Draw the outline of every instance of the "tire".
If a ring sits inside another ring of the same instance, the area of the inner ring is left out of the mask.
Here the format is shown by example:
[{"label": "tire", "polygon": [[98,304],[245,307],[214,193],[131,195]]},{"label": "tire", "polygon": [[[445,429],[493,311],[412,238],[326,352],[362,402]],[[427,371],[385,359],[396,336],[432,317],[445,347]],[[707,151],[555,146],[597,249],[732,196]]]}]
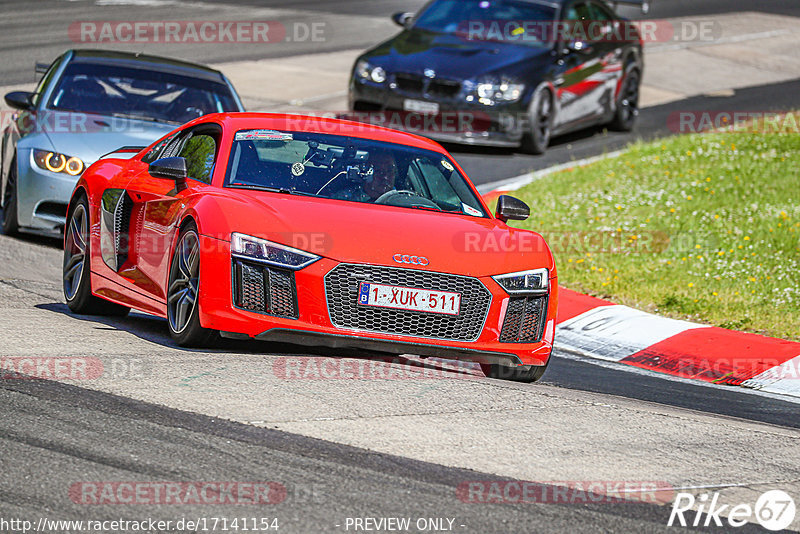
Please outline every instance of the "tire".
[{"label": "tire", "polygon": [[487,378],[493,378],[517,382],[528,383],[536,382],[542,378],[549,364],[551,356],[545,365],[541,366],[507,366],[496,364],[481,364],[481,368]]},{"label": "tire", "polygon": [[625,78],[616,108],[614,117],[609,124],[609,128],[616,131],[629,132],[634,128],[639,112],[638,105],[639,99],[640,77],[638,70],[632,70]]},{"label": "tire", "polygon": [[95,315],[125,317],[129,312],[130,308],[103,299],[92,294],[90,274],[90,247],[89,230],[90,226],[88,201],[82,194],[71,207],[67,219],[68,223],[65,229],[64,244],[64,255],[62,269],[62,285],[65,298],[68,306],[73,313],[85,315]]},{"label": "tire", "polygon": [[528,123],[520,147],[523,152],[528,154],[539,155],[543,154],[548,147],[551,139],[553,120],[553,101],[552,94],[546,87],[542,86],[534,94],[528,114]]},{"label": "tire", "polygon": [[206,347],[213,346],[219,339],[218,331],[204,328],[200,325],[198,300],[199,292],[200,253],[198,229],[194,223],[189,223],[181,231],[172,257],[168,281],[167,302],[167,312],[168,324],[171,337],[182,347]]},{"label": "tire", "polygon": [[8,175],[5,191],[2,201],[2,207],[3,211],[2,220],[2,224],[3,234],[11,236],[16,235],[19,230],[17,211],[18,204],[17,201],[17,189],[16,185],[17,179],[16,158],[12,159]]}]

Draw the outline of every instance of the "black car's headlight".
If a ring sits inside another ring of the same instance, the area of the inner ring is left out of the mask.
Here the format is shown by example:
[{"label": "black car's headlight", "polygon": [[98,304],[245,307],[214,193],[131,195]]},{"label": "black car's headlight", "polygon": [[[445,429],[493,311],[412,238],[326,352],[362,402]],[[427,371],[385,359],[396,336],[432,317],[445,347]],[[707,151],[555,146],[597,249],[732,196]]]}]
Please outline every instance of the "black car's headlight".
[{"label": "black car's headlight", "polygon": [[549,285],[549,270],[546,268],[524,271],[501,275],[491,277],[496,281],[510,294],[520,294],[543,293],[547,292]]},{"label": "black car's headlight", "polygon": [[507,103],[518,101],[523,95],[525,88],[525,84],[504,79],[500,80],[482,81],[475,84],[472,92],[467,98],[472,101],[477,97],[478,102],[487,105],[493,105],[499,102]]},{"label": "black car's headlight", "polygon": [[382,67],[370,65],[368,61],[364,60],[359,60],[356,65],[355,69],[355,73],[358,78],[370,80],[376,83],[384,83],[387,78],[386,72]]},{"label": "black car's headlight", "polygon": [[240,233],[232,233],[231,248],[232,255],[294,270],[298,270],[304,268],[320,259],[320,256],[284,245]]},{"label": "black car's headlight", "polygon": [[37,166],[42,169],[57,173],[64,173],[73,176],[77,176],[81,174],[85,168],[85,164],[81,159],[56,152],[38,149],[33,149],[34,160]]}]

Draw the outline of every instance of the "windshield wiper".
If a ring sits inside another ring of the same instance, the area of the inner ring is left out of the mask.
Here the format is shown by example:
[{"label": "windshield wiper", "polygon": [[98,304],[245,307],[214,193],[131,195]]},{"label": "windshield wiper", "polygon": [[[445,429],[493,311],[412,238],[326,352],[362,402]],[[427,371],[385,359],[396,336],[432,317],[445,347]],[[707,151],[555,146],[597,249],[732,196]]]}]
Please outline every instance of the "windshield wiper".
[{"label": "windshield wiper", "polygon": [[143,115],[128,114],[128,113],[113,112],[109,114],[114,117],[121,118],[126,118],[130,119],[148,121],[166,124],[175,125],[181,124],[180,122],[154,117]]},{"label": "windshield wiper", "polygon": [[315,194],[288,188],[282,188],[267,186],[262,186],[241,184],[237,184],[228,184],[228,187],[240,189],[245,189],[262,191],[286,194],[303,196],[318,197]]}]

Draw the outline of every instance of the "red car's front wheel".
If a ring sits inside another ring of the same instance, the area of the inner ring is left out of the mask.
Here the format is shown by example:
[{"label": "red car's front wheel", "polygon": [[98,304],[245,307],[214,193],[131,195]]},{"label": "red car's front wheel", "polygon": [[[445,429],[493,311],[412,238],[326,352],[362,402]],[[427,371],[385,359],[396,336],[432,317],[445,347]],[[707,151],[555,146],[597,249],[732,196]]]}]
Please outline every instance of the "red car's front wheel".
[{"label": "red car's front wheel", "polygon": [[199,314],[199,295],[200,249],[198,232],[194,223],[190,223],[181,231],[171,264],[167,296],[167,312],[170,334],[179,345],[186,347],[201,347],[211,345],[218,337],[217,331],[204,328],[200,325]]}]

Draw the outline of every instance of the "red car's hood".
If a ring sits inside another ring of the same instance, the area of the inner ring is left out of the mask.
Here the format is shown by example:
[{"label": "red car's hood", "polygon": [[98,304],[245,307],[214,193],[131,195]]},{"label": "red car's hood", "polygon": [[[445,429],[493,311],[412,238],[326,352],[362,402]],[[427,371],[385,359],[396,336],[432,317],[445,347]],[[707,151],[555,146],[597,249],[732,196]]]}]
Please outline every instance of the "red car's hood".
[{"label": "red car's hood", "polygon": [[[213,229],[206,223],[200,232],[228,240],[230,232],[239,232],[282,243],[342,262],[347,262],[409,267],[474,276],[484,276],[544,267],[553,269],[553,260],[549,249],[539,234],[509,227],[497,220],[415,209],[373,205],[272,193],[242,192],[227,189],[216,204]],[[399,263],[394,259],[398,255],[427,259],[428,265]]]}]

